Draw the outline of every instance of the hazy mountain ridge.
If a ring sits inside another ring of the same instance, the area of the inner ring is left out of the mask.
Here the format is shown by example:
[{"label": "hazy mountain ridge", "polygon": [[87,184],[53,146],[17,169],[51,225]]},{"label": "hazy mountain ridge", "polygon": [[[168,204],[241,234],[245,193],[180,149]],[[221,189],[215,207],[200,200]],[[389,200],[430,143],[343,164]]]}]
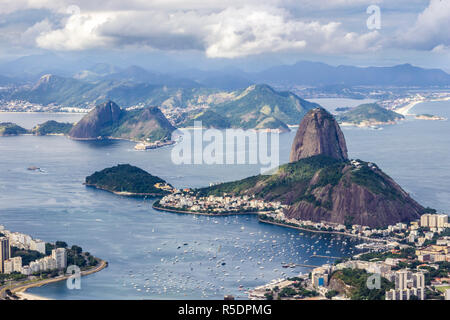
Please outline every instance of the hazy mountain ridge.
[{"label": "hazy mountain ridge", "polygon": [[210,112],[205,114],[205,111],[195,114],[188,119],[184,125],[191,125],[194,120],[205,120],[205,126],[218,128],[227,127],[231,127],[248,129],[252,128],[261,129],[279,129],[283,131],[289,131],[287,124],[293,124],[304,116],[308,110],[318,107],[319,105],[302,99],[294,94],[289,92],[279,92],[267,85],[253,85],[243,90],[233,91],[227,101],[211,105]]},{"label": "hazy mountain ridge", "polygon": [[315,86],[332,85],[369,86],[444,86],[450,85],[450,75],[439,69],[426,69],[406,64],[398,65],[387,67],[362,67],[339,65],[341,66],[331,66],[325,63],[305,61],[300,61],[293,65],[276,66],[258,73],[253,74],[252,79],[271,84],[286,85],[311,85]]}]

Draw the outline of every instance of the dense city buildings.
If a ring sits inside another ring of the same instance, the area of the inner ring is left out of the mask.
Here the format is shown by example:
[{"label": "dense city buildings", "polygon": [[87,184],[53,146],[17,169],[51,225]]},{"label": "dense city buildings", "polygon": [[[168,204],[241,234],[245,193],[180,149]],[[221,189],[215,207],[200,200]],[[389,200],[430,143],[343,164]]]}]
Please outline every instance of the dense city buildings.
[{"label": "dense city buildings", "polygon": [[[249,299],[266,299],[275,295],[284,299],[312,299],[309,295],[301,294],[308,290],[317,294],[313,299],[336,299],[371,298],[391,300],[409,300],[450,299],[450,293],[448,287],[450,280],[450,230],[448,222],[448,216],[440,214],[425,214],[420,220],[411,222],[407,224],[399,223],[380,229],[372,229],[365,226],[355,225],[341,225],[325,222],[297,221],[293,219],[286,219],[282,213],[263,213],[265,221],[274,222],[294,228],[309,230],[313,232],[325,232],[334,233],[357,237],[366,241],[356,247],[365,251],[348,258],[343,258],[334,264],[326,264],[313,268],[309,274],[299,276],[302,280],[300,286],[296,280],[280,279],[272,281],[269,285],[257,287],[249,292]],[[274,283],[284,285],[283,293],[290,292],[288,295],[276,293],[272,288],[277,287]],[[371,290],[378,290],[376,294],[365,296],[363,295]],[[361,283],[360,279],[367,278],[367,282]],[[351,287],[358,283],[360,287]]]},{"label": "dense city buildings", "polygon": [[52,250],[52,254],[41,258],[30,261],[28,265],[23,265],[22,256],[12,257],[11,254],[11,248],[12,246],[18,249],[28,251],[35,251],[45,256],[46,251],[46,244],[44,241],[37,239],[33,239],[28,235],[16,232],[11,232],[0,225],[0,231],[4,236],[0,240],[1,273],[7,274],[20,273],[28,276],[35,273],[57,270],[62,270],[67,267],[67,253],[65,248],[57,248]]}]

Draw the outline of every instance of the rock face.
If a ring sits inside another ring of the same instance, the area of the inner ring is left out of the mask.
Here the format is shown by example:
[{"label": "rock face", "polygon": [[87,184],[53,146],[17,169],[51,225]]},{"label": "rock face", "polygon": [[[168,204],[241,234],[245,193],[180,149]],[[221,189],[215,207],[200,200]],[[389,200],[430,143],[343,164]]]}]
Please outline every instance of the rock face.
[{"label": "rock face", "polygon": [[311,110],[305,115],[300,124],[291,149],[290,158],[290,162],[294,162],[301,159],[317,155],[324,155],[339,160],[347,160],[348,158],[346,144],[344,136],[338,124],[331,114],[322,108],[316,108]]},{"label": "rock face", "polygon": [[77,123],[69,132],[69,136],[74,139],[92,139],[113,137],[114,138],[151,141],[164,140],[170,139],[171,134],[175,129],[157,107],[149,107],[128,111],[122,109],[111,100],[97,106]]},{"label": "rock face", "polygon": [[69,137],[76,139],[95,139],[106,134],[105,130],[114,126],[118,125],[124,113],[122,109],[118,105],[111,101],[109,101],[104,103],[97,106],[92,110],[85,116],[73,127],[69,133]]},{"label": "rock face", "polygon": [[315,184],[314,178],[309,182],[310,191],[306,193],[309,199],[314,201],[301,201],[292,204],[286,213],[286,217],[319,222],[326,221],[344,224],[350,223],[374,227],[386,226],[400,222],[408,222],[419,218],[424,211],[423,207],[414,200],[391,178],[376,167],[371,168],[366,167],[361,170],[371,171],[371,177],[366,177],[363,181],[359,171],[349,163],[340,170],[342,175],[335,185],[330,184],[324,186]]},{"label": "rock face", "polygon": [[307,220],[317,222],[325,221],[341,224],[357,224],[372,227],[381,227],[401,222],[408,222],[419,218],[427,210],[414,200],[391,178],[373,163],[357,160],[349,161],[344,137],[337,123],[329,113],[320,108],[312,110],[306,115],[299,128],[292,149],[290,163],[280,166],[277,172],[272,175],[260,175],[233,182],[216,185],[200,191],[208,195],[221,195],[225,193],[239,195],[248,195],[269,201],[278,201],[289,206],[284,215],[289,219]]}]

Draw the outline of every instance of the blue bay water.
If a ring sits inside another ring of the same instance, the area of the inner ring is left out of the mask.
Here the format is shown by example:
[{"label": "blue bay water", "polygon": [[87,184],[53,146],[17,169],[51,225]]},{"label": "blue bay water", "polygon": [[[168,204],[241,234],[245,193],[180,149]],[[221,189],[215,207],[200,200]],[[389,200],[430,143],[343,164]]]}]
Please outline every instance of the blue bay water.
[{"label": "blue bay water", "polygon": [[[307,272],[306,268],[285,269],[280,266],[288,262],[318,265],[328,260],[309,257],[314,253],[333,256],[344,256],[354,252],[355,240],[328,235],[318,235],[260,223],[252,216],[217,217],[213,218],[158,212],[151,208],[153,200],[142,200],[125,198],[83,186],[84,178],[95,171],[120,163],[130,163],[161,177],[177,187],[194,187],[207,186],[210,182],[231,181],[259,173],[259,168],[254,165],[237,166],[173,165],[170,157],[171,147],[141,152],[133,150],[134,143],[123,141],[74,141],[61,136],[20,136],[0,138],[0,223],[11,230],[23,232],[46,241],[61,240],[81,246],[87,251],[108,261],[110,266],[101,272],[82,278],[82,290],[68,290],[64,282],[30,289],[31,293],[58,299],[119,299],[222,298],[227,293],[245,298],[244,290],[267,282],[275,278]],[[351,157],[375,162],[421,203],[444,212],[450,212],[450,130],[448,121],[432,121],[416,120],[410,118],[398,125],[385,127],[381,130],[343,128]],[[450,102],[434,102],[419,104],[413,111],[450,117]],[[7,120],[31,127],[42,120],[42,114],[38,120],[34,114],[8,114]],[[287,162],[290,148],[295,132],[280,135],[280,155],[282,163]],[[31,165],[40,167],[44,171],[40,173],[26,170]],[[324,101],[324,106],[333,105],[332,101]],[[0,122],[5,121],[4,115],[0,114]]]}]

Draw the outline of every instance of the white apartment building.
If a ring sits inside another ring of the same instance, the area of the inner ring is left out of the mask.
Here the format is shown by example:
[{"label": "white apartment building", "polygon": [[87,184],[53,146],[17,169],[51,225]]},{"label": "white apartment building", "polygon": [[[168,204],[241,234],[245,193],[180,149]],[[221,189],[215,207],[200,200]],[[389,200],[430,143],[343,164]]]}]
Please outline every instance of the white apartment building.
[{"label": "white apartment building", "polygon": [[421,216],[420,222],[420,226],[422,227],[437,228],[444,228],[447,226],[448,222],[448,216],[444,214],[426,214]]},{"label": "white apartment building", "polygon": [[65,248],[58,248],[52,250],[52,257],[56,262],[56,268],[58,269],[62,269],[66,268],[67,264],[67,253]]},{"label": "white apartment building", "polygon": [[4,263],[4,273],[9,274],[13,272],[21,272],[22,270],[22,257],[16,257],[8,259]]},{"label": "white apartment building", "polygon": [[425,278],[424,274],[420,272],[414,273],[408,270],[400,270],[395,273],[395,289],[390,289],[392,290],[386,292],[385,299],[388,300],[410,300],[412,295],[417,296],[421,300],[425,300]]}]

